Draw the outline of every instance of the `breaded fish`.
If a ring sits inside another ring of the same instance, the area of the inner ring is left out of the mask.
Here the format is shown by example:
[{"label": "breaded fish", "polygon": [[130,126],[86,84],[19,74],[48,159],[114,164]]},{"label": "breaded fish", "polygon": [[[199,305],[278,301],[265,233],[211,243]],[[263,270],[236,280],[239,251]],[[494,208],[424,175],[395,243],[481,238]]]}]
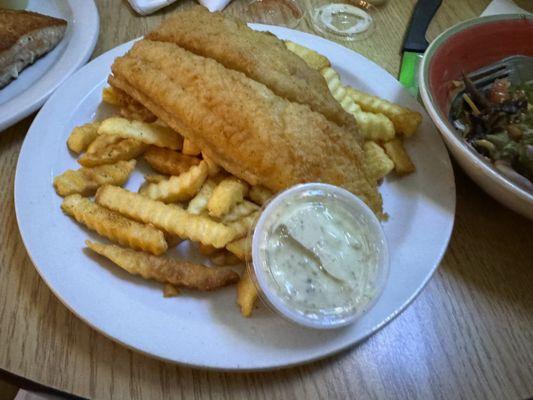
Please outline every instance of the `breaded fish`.
[{"label": "breaded fish", "polygon": [[243,22],[229,18],[220,13],[211,13],[203,7],[197,6],[187,10],[176,13],[162,23],[160,27],[146,37],[151,40],[174,43],[196,54],[216,60],[228,68],[242,72],[252,79],[264,84],[277,95],[293,102],[308,105],[312,110],[322,113],[330,120],[340,125],[345,125],[355,130],[356,122],[350,114],[346,113],[330,93],[326,84],[319,72],[309,68],[301,58],[289,51],[281,40],[271,34],[252,30]]},{"label": "breaded fish", "polygon": [[269,88],[239,72],[225,67],[215,60],[196,55],[174,44],[143,40],[135,44],[126,56],[116,59],[112,67],[113,75],[109,80],[112,85],[124,91],[141,103],[168,125],[200,147],[203,153],[234,175],[253,185],[260,184],[274,191],[278,191],[298,183],[313,181],[321,181],[342,186],[360,196],[377,214],[381,213],[381,198],[374,183],[367,180],[363,167],[363,153],[356,137],[346,129],[330,121],[321,114],[313,111],[308,107],[285,99],[273,93]]}]

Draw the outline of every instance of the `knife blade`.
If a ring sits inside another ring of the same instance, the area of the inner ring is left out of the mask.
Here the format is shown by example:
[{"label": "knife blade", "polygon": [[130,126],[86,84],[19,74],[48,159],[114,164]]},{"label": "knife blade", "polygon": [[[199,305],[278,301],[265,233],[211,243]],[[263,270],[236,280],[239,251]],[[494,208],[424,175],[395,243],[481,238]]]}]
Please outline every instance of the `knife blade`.
[{"label": "knife blade", "polygon": [[425,37],[427,29],[433,17],[442,3],[442,0],[418,0],[415,6],[404,40],[402,47],[402,59],[399,80],[408,90],[413,96],[418,96],[418,72],[421,59],[429,44]]}]

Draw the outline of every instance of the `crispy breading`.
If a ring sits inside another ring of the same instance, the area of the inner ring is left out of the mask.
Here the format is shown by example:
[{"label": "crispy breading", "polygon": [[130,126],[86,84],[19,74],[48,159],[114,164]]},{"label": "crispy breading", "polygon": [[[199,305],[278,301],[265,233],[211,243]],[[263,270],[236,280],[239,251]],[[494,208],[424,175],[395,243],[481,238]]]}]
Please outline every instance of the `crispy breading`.
[{"label": "crispy breading", "polygon": [[201,160],[199,158],[188,156],[178,152],[168,149],[155,146],[150,146],[144,154],[144,158],[151,167],[156,171],[163,174],[172,175],[179,175],[185,172],[195,165],[199,164]]},{"label": "crispy breading", "polygon": [[136,102],[127,105],[120,108],[120,115],[127,119],[139,121],[149,123],[155,122],[158,118],[156,116],[144,107]]},{"label": "crispy breading", "polygon": [[127,100],[132,98],[120,90],[111,86],[103,87],[102,94],[102,101],[105,103],[116,106],[124,106],[130,103]]},{"label": "crispy breading", "polygon": [[174,14],[163,22],[158,28],[146,37],[151,40],[174,43],[196,54],[213,59],[230,69],[242,72],[251,78],[264,84],[275,93],[294,102],[307,105],[313,110],[323,114],[332,121],[340,125],[350,125],[355,127],[355,120],[343,110],[332,97],[319,73],[311,68],[299,57],[288,50],[283,42],[270,33],[255,31],[249,28],[244,22],[233,19],[220,13],[211,13],[205,8],[198,6]]},{"label": "crispy breading", "polygon": [[185,139],[183,143],[182,153],[185,155],[193,156],[197,156],[201,154],[201,149],[199,148],[192,142],[188,139]]},{"label": "crispy breading", "polygon": [[206,154],[202,153],[203,160],[205,161],[208,167],[208,175],[209,177],[213,177],[220,173],[221,169],[213,160],[209,158]]},{"label": "crispy breading", "polygon": [[241,73],[227,68],[213,60],[195,55],[171,43],[163,43],[144,40],[136,43],[128,54],[115,60],[112,68],[114,75],[109,82],[126,92],[144,105],[176,131],[187,137],[194,137],[194,143],[207,150],[209,157],[227,171],[253,185],[260,184],[275,192],[299,183],[315,181],[326,182],[344,187],[362,198],[377,214],[381,214],[381,198],[375,185],[366,178],[363,163],[364,156],[358,140],[351,132],[329,121],[321,114],[311,111],[309,107],[288,101],[276,95],[264,85],[252,80]]},{"label": "crispy breading", "polygon": [[176,286],[205,291],[212,290],[232,284],[236,283],[239,279],[239,275],[233,270],[224,268],[211,268],[203,265],[175,259],[153,255],[146,253],[124,248],[114,245],[108,245],[94,242],[86,241],[86,245],[95,252],[107,258],[126,271],[134,275],[139,275],[146,279],[152,279],[162,283],[169,283]]}]

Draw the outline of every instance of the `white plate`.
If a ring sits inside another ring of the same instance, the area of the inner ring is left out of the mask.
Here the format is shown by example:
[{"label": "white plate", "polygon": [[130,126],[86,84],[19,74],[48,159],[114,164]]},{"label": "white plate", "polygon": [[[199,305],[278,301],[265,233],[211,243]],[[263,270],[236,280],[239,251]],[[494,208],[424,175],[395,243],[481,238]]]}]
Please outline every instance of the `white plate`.
[{"label": "white plate", "polygon": [[[258,29],[267,29],[279,36],[313,48],[327,55],[346,83],[408,106],[421,112],[424,118],[420,131],[408,144],[408,149],[417,167],[417,172],[401,179],[389,178],[381,187],[386,210],[391,216],[384,226],[391,254],[391,272],[383,294],[368,314],[351,326],[330,332],[312,330],[292,325],[262,306],[248,319],[241,317],[235,303],[235,288],[228,288],[214,293],[202,294],[188,293],[175,298],[163,299],[160,286],[129,275],[82,250],[85,238],[94,236],[61,213],[61,199],[52,188],[53,177],[68,168],[76,168],[76,161],[68,151],[65,142],[72,127],[108,113],[100,104],[101,94],[114,59],[128,50],[132,43],[121,45],[94,60],[71,77],[51,98],[38,114],[26,137],[18,162],[15,186],[15,203],[20,232],[31,259],[47,284],[66,306],[94,328],[122,344],[158,358],[194,366],[232,370],[268,369],[302,363],[332,354],[355,344],[372,334],[400,313],[422,289],[437,267],[446,249],[453,225],[455,202],[455,186],[449,158],[441,139],[424,110],[390,74],[353,51],[315,36],[283,28],[254,25]],[[126,186],[135,191],[141,180],[141,173],[136,173]],[[186,254],[188,249],[180,248],[180,254]]]},{"label": "white plate", "polygon": [[64,19],[68,22],[67,30],[63,39],[54,49],[23,70],[19,77],[0,90],[0,132],[8,127],[24,118],[39,108],[59,85],[88,60],[96,44],[99,30],[99,20],[97,8],[93,0],[30,0],[27,9],[47,15]]}]

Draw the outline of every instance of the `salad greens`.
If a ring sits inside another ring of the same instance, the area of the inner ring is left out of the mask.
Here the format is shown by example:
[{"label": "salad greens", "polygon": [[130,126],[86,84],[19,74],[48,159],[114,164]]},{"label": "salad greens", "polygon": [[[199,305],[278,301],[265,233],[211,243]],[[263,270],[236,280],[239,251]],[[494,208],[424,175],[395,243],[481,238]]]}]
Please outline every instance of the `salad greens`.
[{"label": "salad greens", "polygon": [[456,128],[460,131],[464,139],[469,143],[483,156],[492,162],[497,169],[514,182],[529,191],[533,192],[533,84],[513,88],[507,79],[497,80],[485,90],[478,90],[467,77],[463,75],[464,92],[453,101],[450,113],[451,119]]}]

